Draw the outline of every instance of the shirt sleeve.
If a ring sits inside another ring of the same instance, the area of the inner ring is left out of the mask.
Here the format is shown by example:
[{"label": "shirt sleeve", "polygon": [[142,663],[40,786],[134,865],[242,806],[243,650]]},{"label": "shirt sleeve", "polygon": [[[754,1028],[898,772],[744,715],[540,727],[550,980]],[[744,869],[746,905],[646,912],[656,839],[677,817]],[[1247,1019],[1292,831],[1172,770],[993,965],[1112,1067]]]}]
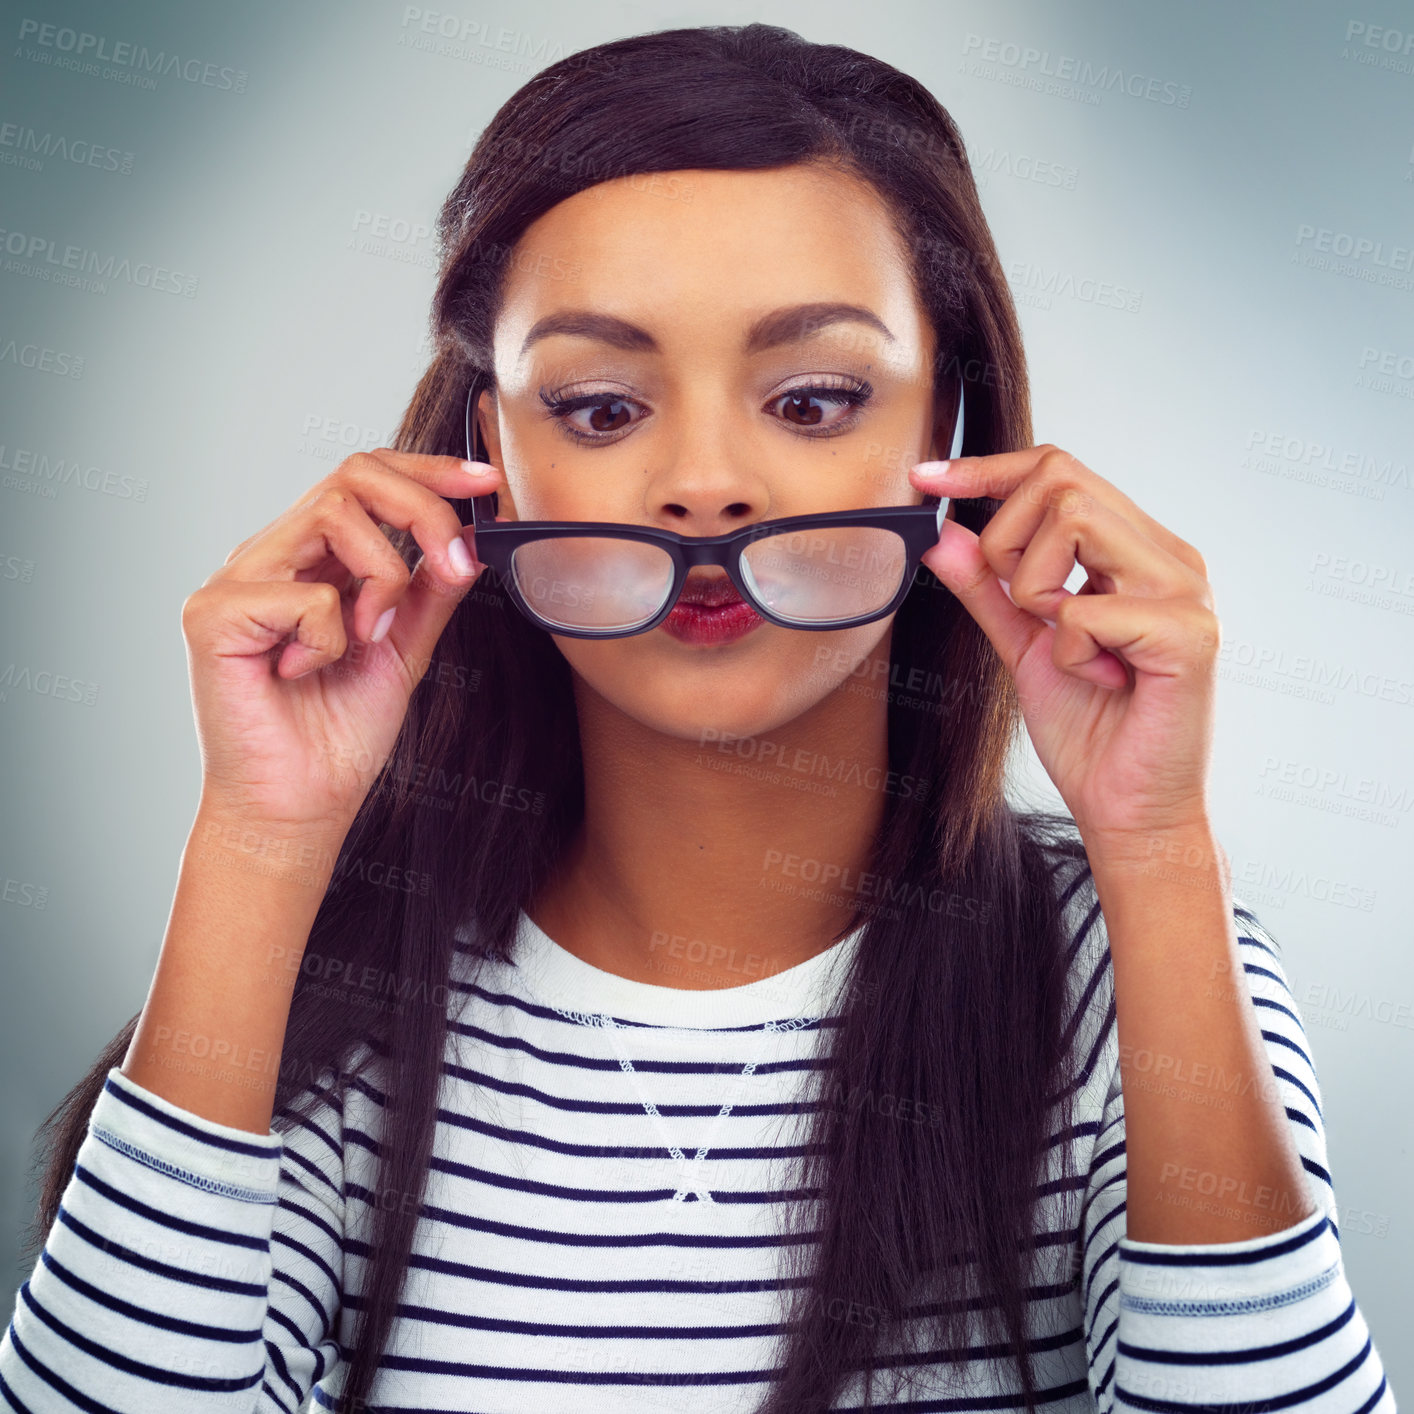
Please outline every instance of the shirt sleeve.
[{"label": "shirt sleeve", "polygon": [[0,1405],[30,1414],[113,1411],[123,1414],[278,1414],[292,1414],[341,1356],[336,1334],[343,1274],[342,1106],[332,1094],[287,1133],[261,1136],[187,1112],[131,1080],[113,1067],[95,1104],[55,1221],[29,1279],[21,1286],[0,1350]]},{"label": "shirt sleeve", "polygon": [[[1115,1064],[1088,1174],[1080,1237],[1090,1387],[1099,1410],[1177,1414],[1215,1408],[1329,1414],[1392,1414],[1396,1407],[1381,1361],[1344,1273],[1318,1085],[1307,1040],[1275,943],[1250,910],[1234,899],[1234,913],[1246,983],[1317,1210],[1280,1230],[1237,1242],[1191,1245],[1139,1242],[1125,1235],[1126,1181],[1124,1105],[1115,1046],[1109,1054]],[[1266,1214],[1280,1212],[1271,1190],[1233,1191],[1216,1176],[1194,1171],[1173,1175],[1176,1201],[1242,1207]],[[1205,1073],[1194,1096],[1217,1106],[1241,1079]]]}]

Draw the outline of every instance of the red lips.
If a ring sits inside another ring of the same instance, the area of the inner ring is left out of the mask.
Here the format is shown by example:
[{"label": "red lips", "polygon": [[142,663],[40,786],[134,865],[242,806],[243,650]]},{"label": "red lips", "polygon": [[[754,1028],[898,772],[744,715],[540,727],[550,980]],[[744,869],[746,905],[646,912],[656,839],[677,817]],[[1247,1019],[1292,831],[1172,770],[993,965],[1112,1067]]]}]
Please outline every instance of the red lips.
[{"label": "red lips", "polygon": [[693,579],[690,575],[685,582],[678,602],[708,608],[745,602],[725,574],[717,577]]},{"label": "red lips", "polygon": [[710,578],[686,579],[681,596],[661,626],[668,635],[686,643],[705,645],[723,645],[737,640],[766,622],[762,616],[740,596],[726,575]]}]

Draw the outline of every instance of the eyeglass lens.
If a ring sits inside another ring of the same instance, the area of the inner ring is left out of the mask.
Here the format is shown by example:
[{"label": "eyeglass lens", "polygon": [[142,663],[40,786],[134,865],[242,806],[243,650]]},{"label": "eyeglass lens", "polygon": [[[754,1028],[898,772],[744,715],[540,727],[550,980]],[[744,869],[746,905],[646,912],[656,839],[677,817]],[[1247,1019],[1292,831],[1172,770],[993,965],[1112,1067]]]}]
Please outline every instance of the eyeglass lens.
[{"label": "eyeglass lens", "polygon": [[[897,593],[907,566],[906,544],[896,532],[878,527],[842,526],[799,530],[755,538],[742,550],[739,565],[750,596],[781,618],[804,625],[848,620],[881,610]],[[669,553],[648,542],[593,536],[563,536],[532,540],[518,547],[510,560],[516,586],[529,607],[551,627],[625,632],[648,622],[661,610],[672,588],[674,565]]]}]

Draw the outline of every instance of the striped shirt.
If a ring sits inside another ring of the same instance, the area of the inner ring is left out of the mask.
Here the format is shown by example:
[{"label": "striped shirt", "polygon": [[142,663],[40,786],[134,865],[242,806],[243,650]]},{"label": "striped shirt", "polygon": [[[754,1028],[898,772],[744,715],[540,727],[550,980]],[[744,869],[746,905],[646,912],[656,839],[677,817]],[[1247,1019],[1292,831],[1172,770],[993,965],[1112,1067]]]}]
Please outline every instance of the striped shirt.
[{"label": "striped shirt", "polygon": [[[456,974],[435,1142],[402,1304],[378,1371],[369,1410],[722,1414],[759,1408],[781,1353],[782,1284],[777,1279],[784,1204],[817,1201],[788,1189],[824,1028],[838,1022],[841,970],[859,931],[791,969],[729,989],[695,990],[618,978],[561,949],[522,912],[513,962]],[[121,1411],[142,1414],[333,1409],[364,1279],[384,1100],[375,1070],[287,1133],[262,1137],[185,1112],[112,1068],[96,1103],[60,1211],[0,1344],[0,1404],[18,1411]],[[1234,908],[1250,994],[1318,1210],[1280,1231],[1207,1247],[1134,1242],[1125,1235],[1125,1130],[1108,942],[1089,872],[1077,863],[1064,883],[1080,1080],[1068,1144],[1082,1182],[1042,1198],[1029,1299],[1029,1338],[1045,1408],[1056,1411],[1242,1409],[1389,1413],[1396,1403],[1343,1269],[1318,1089],[1301,1023],[1273,940],[1239,901]],[[884,1407],[925,1412],[1012,1409],[1016,1377],[980,1345],[957,1372],[937,1350],[899,1362],[911,1379]],[[1198,1177],[1175,1187],[1184,1202],[1233,1202]],[[841,1387],[833,1408],[861,1406],[861,1376]],[[910,1122],[927,1121],[898,1100],[870,1097]]]}]

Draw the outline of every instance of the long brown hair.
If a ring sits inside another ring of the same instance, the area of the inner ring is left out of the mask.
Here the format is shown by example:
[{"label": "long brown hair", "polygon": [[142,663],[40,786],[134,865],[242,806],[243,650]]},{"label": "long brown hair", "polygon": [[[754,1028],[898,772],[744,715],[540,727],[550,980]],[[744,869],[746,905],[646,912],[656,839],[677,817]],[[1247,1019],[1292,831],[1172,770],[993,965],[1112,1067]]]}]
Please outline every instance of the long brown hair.
[{"label": "long brown hair", "polygon": [[[847,1377],[899,1367],[885,1349],[911,1299],[927,1290],[931,1359],[966,1361],[973,1315],[1017,1371],[1017,1398],[1034,1409],[1037,1389],[1026,1341],[1027,1278],[1049,1138],[1066,1127],[1071,1086],[1066,947],[1054,871],[1061,859],[1085,860],[1067,816],[1015,810],[1004,797],[1004,766],[1021,721],[1013,683],[979,626],[924,568],[894,620],[889,688],[913,683],[931,702],[889,691],[888,766],[929,786],[910,796],[890,795],[870,870],[894,893],[893,907],[861,901],[854,922],[865,924],[827,1064],[836,1090],[911,1097],[936,1117],[932,1124],[901,1124],[880,1106],[818,1103],[800,1189],[818,1194],[814,1243],[787,1244],[788,1334],[764,1414],[806,1414],[829,1405]],[[964,380],[967,455],[1031,445],[1029,394],[1019,326],[957,127],[918,81],[870,56],[765,24],[664,30],[605,43],[549,66],[510,97],[484,131],[439,216],[440,274],[431,312],[436,352],[406,411],[395,442],[399,449],[462,455],[464,401],[472,376],[492,372],[492,330],[514,246],[529,224],[568,195],[611,177],[688,169],[759,170],[808,161],[835,163],[873,183],[891,210],[938,340],[932,387],[940,408]],[[309,937],[308,953],[345,962],[344,977],[377,966],[413,995],[445,995],[457,924],[472,924],[483,955],[509,958],[519,916],[559,857],[585,807],[571,671],[558,649],[483,578],[456,611],[416,692],[393,753],[355,819]],[[337,986],[301,971],[293,995],[272,1125],[280,1133],[330,1098],[315,1078],[332,1074],[336,1094],[375,1061],[384,1097],[378,1193],[423,1194],[448,1031],[434,1006],[371,1011],[348,1003]],[[420,1205],[377,1202],[342,1407],[363,1408],[397,1310]],[[34,1234],[48,1233],[107,1069],[122,1062],[138,1018],[132,1019],[40,1129],[47,1160]],[[362,859],[399,861],[428,891],[379,888],[356,865]],[[980,531],[999,503],[982,499],[957,503],[961,523]],[[882,1322],[832,1320],[842,1304],[886,1313]],[[383,527],[410,566],[420,552],[410,533]],[[966,899],[966,909],[933,906],[938,897]],[[497,804],[509,787],[528,809]],[[467,524],[470,502],[452,502]]]}]

